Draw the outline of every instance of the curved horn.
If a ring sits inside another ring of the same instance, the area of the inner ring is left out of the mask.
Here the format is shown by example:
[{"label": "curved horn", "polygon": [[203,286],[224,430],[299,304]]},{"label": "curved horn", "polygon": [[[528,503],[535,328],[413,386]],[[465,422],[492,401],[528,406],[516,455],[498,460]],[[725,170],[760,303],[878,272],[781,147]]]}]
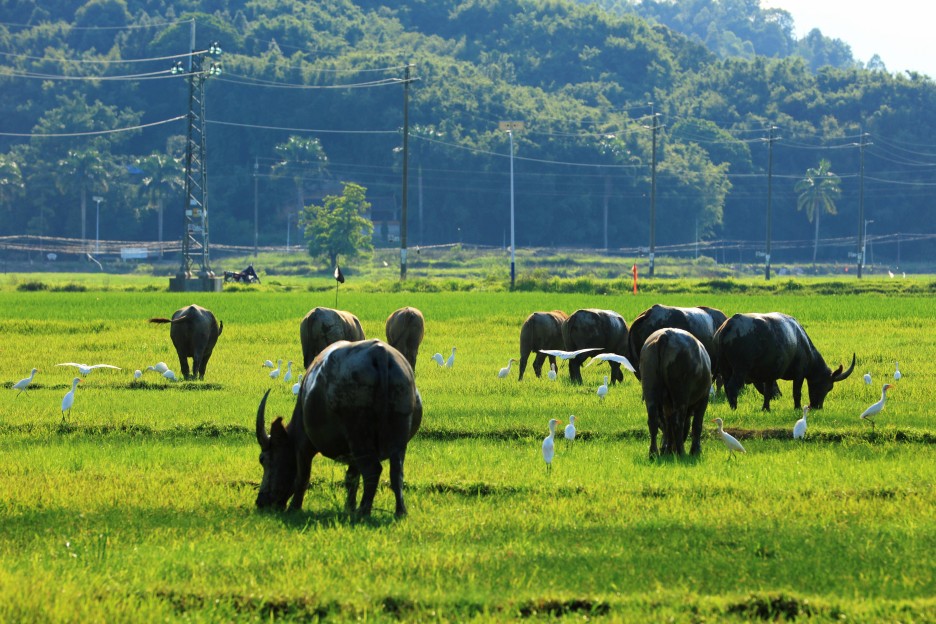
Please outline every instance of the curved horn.
[{"label": "curved horn", "polygon": [[[837,382],[841,381],[845,379],[852,373],[856,363],[856,357],[853,352],[853,359],[850,367],[846,371],[833,374],[833,382]],[[839,371],[843,368],[840,366]]]},{"label": "curved horn", "polygon": [[258,409],[256,421],[256,434],[257,440],[261,447],[265,448],[269,443],[270,438],[265,429],[265,406],[270,390],[268,389],[260,403]]}]

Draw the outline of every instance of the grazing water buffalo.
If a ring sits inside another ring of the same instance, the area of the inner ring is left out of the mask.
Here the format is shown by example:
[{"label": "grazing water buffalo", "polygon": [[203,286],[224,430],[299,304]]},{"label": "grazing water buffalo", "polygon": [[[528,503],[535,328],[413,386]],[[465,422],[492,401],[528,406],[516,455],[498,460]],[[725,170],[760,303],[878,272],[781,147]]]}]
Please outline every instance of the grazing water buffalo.
[{"label": "grazing water buffalo", "polygon": [[791,316],[775,312],[764,314],[736,314],[727,320],[715,334],[715,347],[718,353],[717,366],[725,381],[725,389],[731,408],[736,410],[738,394],[745,383],[753,383],[764,396],[763,410],[768,411],[775,392],[764,389],[775,388],[777,379],[792,380],[794,405],[797,410],[801,409],[801,393],[804,380],[808,383],[809,403],[812,410],[821,409],[825,398],[836,382],[846,379],[854,371],[855,355],[849,368],[843,372],[842,364],[834,372],[828,367],[800,324]]},{"label": "grazing water buffalo", "polygon": [[415,371],[418,351],[424,336],[424,318],[420,310],[414,307],[403,307],[391,313],[386,322],[385,330],[388,343],[402,353]]},{"label": "grazing water buffalo", "polygon": [[[207,365],[217,341],[223,330],[223,322],[218,322],[212,312],[197,305],[192,305],[175,311],[171,319],[163,318],[150,318],[149,323],[171,323],[170,336],[178,355],[182,374],[186,379],[193,378],[203,379]],[[191,375],[187,358],[192,357]]]},{"label": "grazing water buffalo", "polygon": [[[403,467],[407,444],[419,429],[422,417],[422,403],[414,382],[413,372],[404,356],[392,347],[378,340],[356,342],[339,341],[329,346],[316,357],[306,373],[290,422],[284,426],[282,418],[275,418],[268,435],[265,426],[265,407],[269,389],[260,403],[256,419],[256,436],[261,449],[260,462],[263,467],[263,475],[256,502],[257,507],[285,509],[288,501],[290,510],[300,510],[310,479],[311,464],[316,453],[348,465],[345,481],[347,493],[346,510],[369,516],[382,469],[380,462],[389,458],[391,487],[396,499],[396,516],[407,514],[403,498]],[[362,475],[364,484],[360,507],[356,508],[357,489]]]},{"label": "grazing water buffalo", "polygon": [[357,341],[364,340],[365,336],[359,319],[353,314],[349,312],[322,307],[316,307],[309,311],[300,323],[300,338],[303,356],[303,367],[307,368],[318,354],[327,346],[339,340]]},{"label": "grazing water buffalo", "polygon": [[[529,315],[522,325],[520,336],[519,380],[522,380],[531,351],[536,353],[533,363],[533,369],[536,377],[541,377],[542,367],[547,355],[539,352],[540,349],[563,350],[564,346],[562,331],[562,324],[568,317],[567,313],[557,310],[545,312],[535,312]],[[548,358],[551,366],[556,365],[556,357],[551,354]]]},{"label": "grazing water buffalo", "polygon": [[628,347],[626,355],[635,368],[635,376],[641,380],[639,360],[641,349],[650,335],[659,329],[668,328],[677,328],[687,331],[700,341],[705,348],[711,360],[715,360],[713,349],[713,340],[715,332],[728,317],[719,310],[706,307],[674,307],[656,304],[637,316],[631,324],[628,331]]},{"label": "grazing water buffalo", "polygon": [[[599,347],[605,352],[626,355],[628,330],[624,317],[611,310],[579,309],[562,323],[562,333],[566,351],[575,351],[586,348]],[[581,365],[590,355],[583,354],[569,360],[570,379],[575,383],[582,383]],[[624,381],[620,363],[609,361],[611,369],[611,382]]]},{"label": "grazing water buffalo", "polygon": [[649,452],[651,457],[658,453],[656,440],[658,427],[663,431],[662,452],[684,455],[684,444],[689,434],[691,418],[692,441],[690,453],[697,456],[701,451],[700,440],[704,414],[708,404],[712,376],[710,357],[703,344],[689,332],[676,328],[663,328],[652,333],[643,344],[640,354],[641,383],[648,416],[648,426],[651,440]]}]

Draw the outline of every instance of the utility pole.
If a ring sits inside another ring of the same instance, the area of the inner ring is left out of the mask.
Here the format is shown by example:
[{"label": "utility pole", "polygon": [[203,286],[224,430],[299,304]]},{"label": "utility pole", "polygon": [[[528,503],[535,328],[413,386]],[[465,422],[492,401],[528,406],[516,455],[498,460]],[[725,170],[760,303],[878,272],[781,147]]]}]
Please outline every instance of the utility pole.
[{"label": "utility pole", "polygon": [[656,175],[657,153],[657,131],[662,128],[657,122],[660,113],[653,112],[651,116],[652,124],[650,128],[652,132],[651,178],[650,215],[649,267],[648,272],[648,277],[654,277],[655,244],[655,223],[656,201]]},{"label": "utility pole", "polygon": [[407,230],[408,208],[408,166],[409,138],[409,86],[411,81],[410,72],[412,65],[408,64],[405,68],[404,78],[403,131],[402,198],[401,217],[400,226],[401,256],[400,267],[400,280],[405,282],[407,269]]},{"label": "utility pole", "polygon": [[515,284],[515,221],[514,216],[515,212],[514,195],[514,154],[513,131],[524,129],[524,122],[518,121],[501,121],[499,124],[499,129],[507,132],[509,138],[510,160],[510,277],[511,283],[509,288],[513,291]]},{"label": "utility pole", "polygon": [[765,280],[770,281],[771,263],[772,220],[772,151],[773,143],[779,138],[774,133],[777,129],[775,125],[768,128],[768,137],[765,139],[768,145],[768,175],[767,198],[766,232],[765,271]]},{"label": "utility pole", "polygon": [[857,278],[860,279],[862,275],[863,266],[865,262],[864,252],[865,248],[866,228],[868,222],[864,220],[864,148],[872,143],[866,142],[869,133],[862,133],[858,144],[860,157],[859,160],[859,223],[858,242],[857,265]]},{"label": "utility pole", "polygon": [[258,172],[259,166],[257,157],[255,157],[254,172],[253,176],[254,178],[254,257],[256,260],[258,253]]}]

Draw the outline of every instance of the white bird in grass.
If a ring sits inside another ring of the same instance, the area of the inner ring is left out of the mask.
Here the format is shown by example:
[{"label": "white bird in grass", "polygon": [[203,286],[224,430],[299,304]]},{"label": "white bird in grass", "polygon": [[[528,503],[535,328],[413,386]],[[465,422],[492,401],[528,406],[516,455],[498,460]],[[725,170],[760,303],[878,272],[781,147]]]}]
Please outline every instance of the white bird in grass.
[{"label": "white bird in grass", "polygon": [[516,361],[514,358],[510,358],[506,367],[501,368],[497,374],[498,378],[505,378],[509,374],[512,363]]},{"label": "white bird in grass", "polygon": [[13,385],[13,389],[16,389],[20,391],[16,396],[25,391],[26,389],[32,382],[36,373],[38,372],[38,368],[33,368],[29,376],[19,381]]},{"label": "white bird in grass", "polygon": [[872,377],[870,373],[871,372],[867,372],[863,377],[865,384],[870,385],[872,382]]},{"label": "white bird in grass", "polygon": [[292,361],[289,361],[287,366],[287,370],[285,374],[283,379],[284,383],[288,383],[290,382],[292,378],[292,374],[291,367],[293,363]]},{"label": "white bird in grass", "polygon": [[574,351],[552,350],[545,349],[538,350],[538,352],[549,356],[557,357],[563,360],[573,359],[585,353],[595,351],[600,351],[602,347],[597,347],[595,348],[585,348]]},{"label": "white bird in grass", "polygon": [[163,377],[170,381],[178,381],[178,378],[172,370],[167,370],[161,374]]},{"label": "white bird in grass", "polygon": [[277,367],[269,373],[269,377],[272,379],[277,379],[279,376],[281,367],[282,359],[278,359],[277,362]]},{"label": "white bird in grass", "polygon": [[446,366],[447,368],[451,368],[454,366],[456,347],[453,347],[450,355],[446,361],[445,367]]},{"label": "white bird in grass", "polygon": [[298,395],[301,387],[302,380],[303,374],[299,373],[297,377],[297,381],[293,384],[292,388],[292,392],[294,395]]},{"label": "white bird in grass", "polygon": [[730,460],[733,450],[742,453],[746,453],[746,451],[738,440],[723,430],[723,420],[720,418],[716,418],[712,421],[716,423],[718,430],[717,432],[728,449],[729,451],[729,458]]},{"label": "white bird in grass", "polygon": [[551,363],[550,365],[550,369],[547,374],[548,378],[548,379],[553,381],[557,379],[557,372],[555,364]]},{"label": "white bird in grass", "polygon": [[570,415],[569,419],[569,423],[564,429],[564,437],[570,442],[574,441],[576,434],[575,419],[577,418],[573,415]]},{"label": "white bird in grass", "polygon": [[444,367],[445,363],[444,357],[439,353],[435,353],[432,357],[433,360],[437,363],[439,367]]},{"label": "white bird in grass", "polygon": [[133,375],[134,379],[139,379],[141,378],[143,373],[142,372],[140,369],[138,369],[134,371]]},{"label": "white bird in grass", "polygon": [[598,397],[603,400],[605,396],[608,392],[608,376],[604,376],[604,383],[598,387],[597,392]]},{"label": "white bird in grass", "polygon": [[810,408],[808,405],[803,407],[803,416],[795,424],[793,430],[793,439],[804,439],[807,429],[807,415]]},{"label": "white bird in grass", "polygon": [[902,375],[900,371],[899,370],[899,363],[895,361],[895,372],[893,376],[893,377],[895,381],[899,381],[901,379]]},{"label": "white bird in grass", "polygon": [[275,367],[274,363],[270,360],[268,359],[263,362],[262,367],[270,368],[271,369],[275,368]]},{"label": "white bird in grass", "polygon": [[554,455],[554,437],[556,426],[561,423],[556,419],[551,419],[549,422],[549,435],[543,440],[542,449],[543,458],[546,464],[547,472],[548,474],[551,469],[551,465]]},{"label": "white bird in grass", "polygon": [[618,363],[631,372],[635,372],[635,369],[628,359],[624,356],[619,355],[612,353],[599,353],[601,354],[594,355],[584,367],[588,367],[597,361],[612,361]]},{"label": "white bird in grass", "polygon": [[81,379],[76,377],[73,380],[72,388],[63,398],[61,406],[62,410],[62,421],[65,422],[65,412],[70,409],[73,405],[76,387],[81,381]]},{"label": "white bird in grass", "polygon": [[55,364],[58,366],[72,366],[77,367],[81,375],[88,375],[93,370],[101,368],[106,368],[120,370],[120,367],[107,364],[100,364],[90,365],[70,362],[68,363]]},{"label": "white bird in grass", "polygon": [[886,399],[886,392],[894,386],[891,384],[883,384],[881,399],[867,408],[860,416],[861,419],[868,420],[872,425],[872,429],[874,431],[875,423],[872,417],[882,411],[885,405]]},{"label": "white bird in grass", "polygon": [[159,362],[152,366],[148,366],[145,371],[154,371],[160,374],[162,374],[169,370],[167,365],[163,362]]}]

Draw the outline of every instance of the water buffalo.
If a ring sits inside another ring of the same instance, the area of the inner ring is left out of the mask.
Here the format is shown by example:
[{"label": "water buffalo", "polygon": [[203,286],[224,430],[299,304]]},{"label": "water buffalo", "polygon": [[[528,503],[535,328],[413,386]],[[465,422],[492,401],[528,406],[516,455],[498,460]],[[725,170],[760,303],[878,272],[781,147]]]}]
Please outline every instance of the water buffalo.
[{"label": "water buffalo", "polygon": [[640,352],[641,383],[648,416],[648,426],[651,440],[649,452],[651,457],[658,453],[656,440],[658,428],[663,430],[662,452],[684,455],[684,444],[690,430],[690,418],[692,435],[691,454],[698,455],[701,449],[700,442],[704,414],[708,404],[712,376],[710,357],[704,345],[688,331],[676,328],[663,328],[654,332],[646,339]]},{"label": "water buffalo", "polygon": [[424,328],[425,324],[423,314],[416,307],[403,307],[391,313],[386,322],[385,330],[388,343],[402,353],[415,371],[418,351],[424,336]]},{"label": "water buffalo", "polygon": [[[587,309],[579,309],[562,323],[562,333],[566,351],[575,351],[586,348],[599,347],[605,352],[626,355],[628,330],[624,317],[611,310]],[[575,383],[582,383],[581,364],[588,358],[588,354],[583,354],[569,360],[570,379]],[[611,369],[611,382],[624,381],[620,363],[609,361]]]},{"label": "water buffalo", "polygon": [[[274,419],[268,435],[265,426],[265,408],[269,389],[260,403],[256,419],[256,436],[261,449],[260,462],[263,467],[263,475],[256,502],[258,508],[285,508],[288,501],[290,510],[300,510],[310,479],[311,464],[316,453],[348,465],[344,484],[347,491],[346,510],[364,516],[369,516],[382,469],[380,462],[389,458],[391,487],[396,499],[396,516],[407,514],[402,493],[404,460],[408,442],[418,430],[422,419],[422,403],[415,386],[412,368],[400,352],[378,339],[357,342],[339,341],[328,346],[315,359],[305,375],[290,422],[284,425],[281,417]],[[357,490],[362,475],[364,484],[360,506],[356,507]]]},{"label": "water buffalo", "polygon": [[303,367],[307,368],[316,356],[327,346],[339,340],[357,341],[364,340],[365,336],[359,319],[353,314],[349,312],[322,307],[316,307],[309,311],[302,320],[300,326],[300,338],[303,356]]},{"label": "water buffalo", "polygon": [[825,398],[836,382],[846,379],[853,371],[855,364],[855,354],[849,369],[843,371],[842,365],[832,372],[796,318],[776,312],[764,314],[736,314],[727,320],[715,334],[715,347],[718,354],[717,365],[720,373],[725,380],[725,392],[732,410],[737,408],[737,395],[745,383],[752,383],[764,395],[763,410],[768,411],[775,392],[764,390],[769,386],[775,388],[777,379],[792,380],[794,407],[801,410],[801,393],[804,380],[808,383],[809,403],[812,410],[821,409]]},{"label": "water buffalo", "polygon": [[[181,372],[186,379],[194,378],[203,379],[207,365],[217,341],[223,330],[223,322],[218,322],[211,311],[197,305],[190,305],[175,312],[171,319],[163,318],[150,318],[149,323],[171,323],[170,336],[179,358]],[[187,358],[192,357],[191,375]]]},{"label": "water buffalo", "polygon": [[[560,350],[564,348],[562,332],[562,324],[568,317],[567,313],[557,310],[546,312],[534,312],[528,316],[521,327],[520,338],[519,380],[522,380],[531,351],[536,353],[533,363],[533,369],[536,377],[541,377],[542,367],[547,355],[539,352],[540,349],[549,349]],[[556,356],[548,356],[551,367],[556,365]]]},{"label": "water buffalo", "polygon": [[637,316],[630,325],[628,332],[628,347],[626,355],[635,368],[635,376],[640,380],[640,352],[648,337],[657,330],[664,328],[677,328],[687,331],[702,343],[710,357],[714,362],[713,343],[714,333],[727,318],[720,310],[706,307],[674,307],[656,304]]}]

